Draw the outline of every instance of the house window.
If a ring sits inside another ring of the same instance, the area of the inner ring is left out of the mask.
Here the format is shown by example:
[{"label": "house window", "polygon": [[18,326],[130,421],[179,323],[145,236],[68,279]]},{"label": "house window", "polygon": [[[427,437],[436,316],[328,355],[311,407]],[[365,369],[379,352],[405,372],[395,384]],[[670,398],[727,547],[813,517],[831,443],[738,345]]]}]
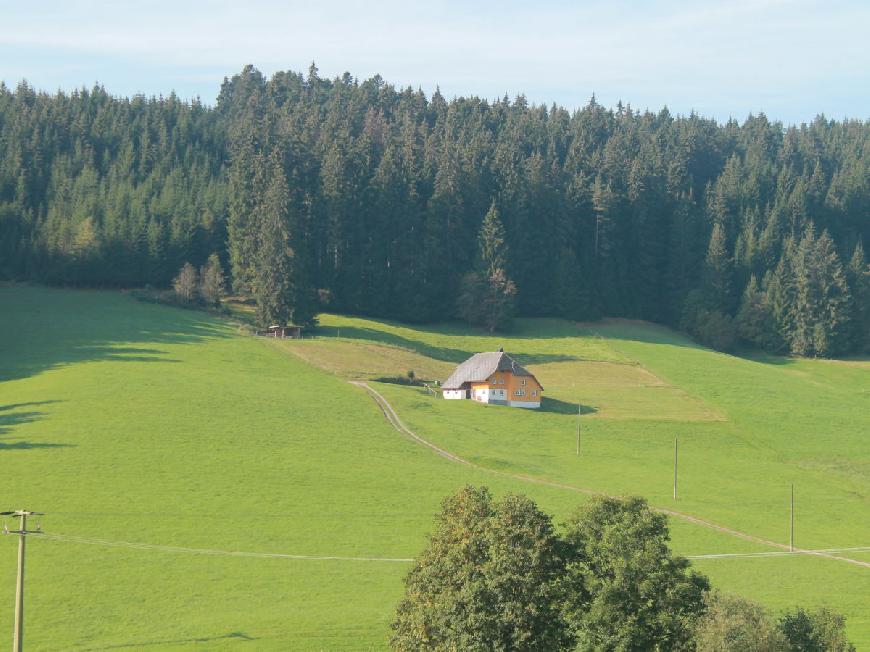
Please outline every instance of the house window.
[{"label": "house window", "polygon": [[532,397],[537,397],[538,393],[537,390],[533,390],[532,393]]},{"label": "house window", "polygon": [[525,396],[525,390],[521,388],[519,389],[517,389],[515,393],[516,396]]},{"label": "house window", "polygon": [[521,380],[521,384],[525,386],[527,384],[527,380],[525,378]]}]

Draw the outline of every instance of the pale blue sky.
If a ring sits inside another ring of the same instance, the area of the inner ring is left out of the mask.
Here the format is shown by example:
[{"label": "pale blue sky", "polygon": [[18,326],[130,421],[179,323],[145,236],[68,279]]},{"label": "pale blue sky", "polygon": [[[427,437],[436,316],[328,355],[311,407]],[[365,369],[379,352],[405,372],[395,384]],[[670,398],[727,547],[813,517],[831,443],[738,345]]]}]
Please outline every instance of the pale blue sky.
[{"label": "pale blue sky", "polygon": [[787,123],[809,121],[820,111],[832,118],[870,119],[870,1],[747,0],[715,1],[524,1],[378,2],[372,1],[308,2],[142,0],[136,3],[78,0],[31,2],[0,0],[0,78],[10,86],[25,78],[41,90],[69,89],[100,82],[115,95],[176,93],[214,103],[222,79],[251,63],[268,75],[278,70],[305,70],[315,60],[323,76],[333,77],[347,71],[362,79],[378,73],[395,86],[421,86],[428,94],[439,84],[445,96],[472,95],[492,98],[524,92],[531,102],[557,103],[572,109],[584,105],[593,93],[608,107],[621,99],[636,108],[657,110],[666,104],[674,114],[695,111],[721,120],[761,112]]}]

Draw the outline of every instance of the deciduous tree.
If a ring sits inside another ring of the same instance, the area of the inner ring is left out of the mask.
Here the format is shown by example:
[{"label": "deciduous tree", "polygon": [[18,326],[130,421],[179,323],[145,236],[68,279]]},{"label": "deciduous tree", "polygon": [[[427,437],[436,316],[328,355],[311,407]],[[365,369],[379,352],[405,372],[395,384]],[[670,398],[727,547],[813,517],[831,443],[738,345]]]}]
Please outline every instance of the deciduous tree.
[{"label": "deciduous tree", "polygon": [[187,303],[193,302],[197,295],[198,279],[198,274],[195,268],[189,263],[185,263],[173,281],[173,289],[178,299]]},{"label": "deciduous tree", "polygon": [[434,533],[405,580],[405,594],[398,606],[391,644],[396,650],[455,650],[480,651],[537,650],[544,651],[565,649],[570,641],[556,601],[556,583],[561,567],[558,541],[549,518],[528,498],[510,495],[497,502],[485,488],[467,487],[444,500]]},{"label": "deciduous tree", "polygon": [[583,506],[567,523],[565,537],[569,551],[564,583],[565,611],[580,650],[623,650],[627,651],[691,649],[695,624],[705,609],[704,600],[709,584],[704,576],[690,570],[688,560],[673,554],[668,545],[669,533],[665,516],[652,510],[643,498],[622,499],[598,497]]}]

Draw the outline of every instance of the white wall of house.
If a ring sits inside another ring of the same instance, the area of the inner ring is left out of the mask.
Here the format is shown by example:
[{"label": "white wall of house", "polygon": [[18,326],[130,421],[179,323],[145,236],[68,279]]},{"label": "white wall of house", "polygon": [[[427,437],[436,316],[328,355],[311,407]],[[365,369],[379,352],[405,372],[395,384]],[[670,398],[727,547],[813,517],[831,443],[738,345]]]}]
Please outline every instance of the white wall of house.
[{"label": "white wall of house", "polygon": [[509,401],[509,407],[532,408],[540,408],[540,402],[526,401],[513,401]]},{"label": "white wall of house", "polygon": [[443,397],[446,399],[466,399],[466,390],[460,389],[458,390],[443,390]]}]

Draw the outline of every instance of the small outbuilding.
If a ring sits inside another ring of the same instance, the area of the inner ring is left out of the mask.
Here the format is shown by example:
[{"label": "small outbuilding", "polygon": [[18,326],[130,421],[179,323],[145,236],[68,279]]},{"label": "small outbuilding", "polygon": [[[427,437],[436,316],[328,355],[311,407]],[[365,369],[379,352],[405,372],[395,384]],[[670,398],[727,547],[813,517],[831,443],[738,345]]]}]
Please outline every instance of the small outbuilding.
[{"label": "small outbuilding", "polygon": [[279,338],[302,339],[302,327],[298,326],[284,326],[274,325],[263,331],[258,331],[257,335],[262,336]]},{"label": "small outbuilding", "polygon": [[443,398],[448,399],[468,399],[480,402],[513,407],[539,408],[541,403],[543,388],[534,376],[501,349],[496,352],[477,353],[457,367],[451,375],[442,385]]}]

